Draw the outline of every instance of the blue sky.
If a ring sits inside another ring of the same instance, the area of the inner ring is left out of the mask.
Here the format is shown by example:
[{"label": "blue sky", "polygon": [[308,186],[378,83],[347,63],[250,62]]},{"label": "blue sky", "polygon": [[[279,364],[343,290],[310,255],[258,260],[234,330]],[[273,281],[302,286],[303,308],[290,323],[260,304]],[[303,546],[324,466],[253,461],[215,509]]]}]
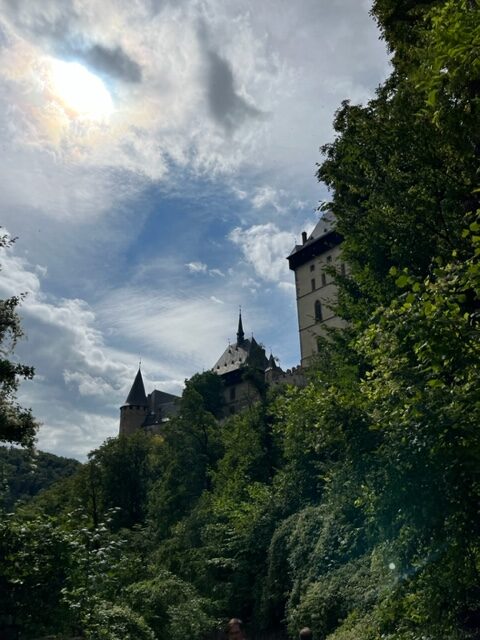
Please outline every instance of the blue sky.
[{"label": "blue sky", "polygon": [[332,139],[332,117],[343,99],[365,103],[388,72],[388,58],[369,11],[370,2],[359,0],[229,0],[128,0],[0,0],[0,141],[2,149],[0,223],[18,242],[1,257],[0,295],[28,293],[20,311],[27,338],[17,348],[18,357],[37,368],[35,380],[22,384],[20,398],[40,420],[39,449],[79,458],[118,432],[118,411],[133,380],[140,357],[147,388],[179,393],[185,378],[212,365],[235,333],[238,307],[242,305],[245,329],[275,353],[284,368],[298,364],[299,354],[293,282],[285,258],[304,229],[310,229],[317,219],[316,206],[329,196],[315,178],[315,163],[321,161],[319,147]]}]

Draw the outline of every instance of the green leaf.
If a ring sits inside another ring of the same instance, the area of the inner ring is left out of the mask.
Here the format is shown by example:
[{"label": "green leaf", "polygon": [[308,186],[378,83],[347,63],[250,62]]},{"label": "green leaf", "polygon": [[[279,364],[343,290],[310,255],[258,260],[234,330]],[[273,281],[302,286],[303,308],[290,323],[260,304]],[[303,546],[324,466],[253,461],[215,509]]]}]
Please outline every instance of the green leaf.
[{"label": "green leaf", "polygon": [[403,288],[409,284],[410,280],[409,276],[402,274],[396,279],[395,283],[397,287],[402,288]]}]

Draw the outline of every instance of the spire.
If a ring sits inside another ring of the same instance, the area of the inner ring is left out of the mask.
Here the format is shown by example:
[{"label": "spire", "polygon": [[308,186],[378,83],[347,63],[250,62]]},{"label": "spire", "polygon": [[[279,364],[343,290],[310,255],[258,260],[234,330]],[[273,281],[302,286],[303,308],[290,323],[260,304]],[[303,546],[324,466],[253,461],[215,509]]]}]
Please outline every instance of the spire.
[{"label": "spire", "polygon": [[278,369],[277,364],[272,352],[271,351],[270,356],[268,362],[268,368],[274,369]]},{"label": "spire", "polygon": [[241,311],[241,307],[239,313],[239,318],[237,334],[237,343],[238,345],[242,345],[244,341],[244,333],[243,329]]},{"label": "spire", "polygon": [[141,406],[147,406],[147,399],[146,395],[142,376],[141,372],[140,365],[132,386],[125,403],[126,405]]}]

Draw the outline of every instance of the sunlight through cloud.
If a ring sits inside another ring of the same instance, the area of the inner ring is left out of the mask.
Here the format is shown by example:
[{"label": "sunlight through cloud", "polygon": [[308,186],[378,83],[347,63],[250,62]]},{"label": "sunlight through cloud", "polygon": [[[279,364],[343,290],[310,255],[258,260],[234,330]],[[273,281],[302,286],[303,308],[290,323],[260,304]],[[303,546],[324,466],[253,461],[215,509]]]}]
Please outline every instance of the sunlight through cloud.
[{"label": "sunlight through cloud", "polygon": [[113,111],[113,102],[110,94],[101,79],[89,71],[80,63],[54,60],[51,67],[52,88],[56,96],[64,103],[65,107],[72,110],[81,117],[97,121],[103,120],[109,117]]}]

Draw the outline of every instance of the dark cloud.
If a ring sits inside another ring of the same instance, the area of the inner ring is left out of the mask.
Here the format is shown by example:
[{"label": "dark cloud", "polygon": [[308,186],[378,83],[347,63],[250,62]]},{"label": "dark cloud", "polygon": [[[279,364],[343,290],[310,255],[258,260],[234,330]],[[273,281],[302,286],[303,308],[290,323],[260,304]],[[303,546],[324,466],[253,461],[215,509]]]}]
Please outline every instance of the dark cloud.
[{"label": "dark cloud", "polygon": [[235,90],[233,74],[229,64],[217,54],[212,51],[207,51],[208,60],[207,93],[209,107],[212,115],[216,121],[228,131],[232,131],[243,123],[246,119],[253,118],[260,118],[264,116],[263,112],[251,105],[243,98],[237,94]]},{"label": "dark cloud", "polygon": [[142,78],[142,70],[139,64],[129,56],[122,48],[118,46],[112,49],[97,44],[86,50],[77,54],[83,61],[101,73],[105,73],[113,77],[129,82],[136,83],[141,82]]},{"label": "dark cloud", "polygon": [[3,6],[6,15],[19,31],[27,34],[35,41],[40,43],[55,55],[69,59],[73,59],[86,64],[96,71],[127,82],[137,83],[142,81],[142,70],[140,65],[126,53],[124,49],[118,45],[107,46],[91,41],[88,35],[84,33],[80,16],[69,0],[55,3],[51,6],[33,5],[26,0],[0,0],[0,7]]}]

